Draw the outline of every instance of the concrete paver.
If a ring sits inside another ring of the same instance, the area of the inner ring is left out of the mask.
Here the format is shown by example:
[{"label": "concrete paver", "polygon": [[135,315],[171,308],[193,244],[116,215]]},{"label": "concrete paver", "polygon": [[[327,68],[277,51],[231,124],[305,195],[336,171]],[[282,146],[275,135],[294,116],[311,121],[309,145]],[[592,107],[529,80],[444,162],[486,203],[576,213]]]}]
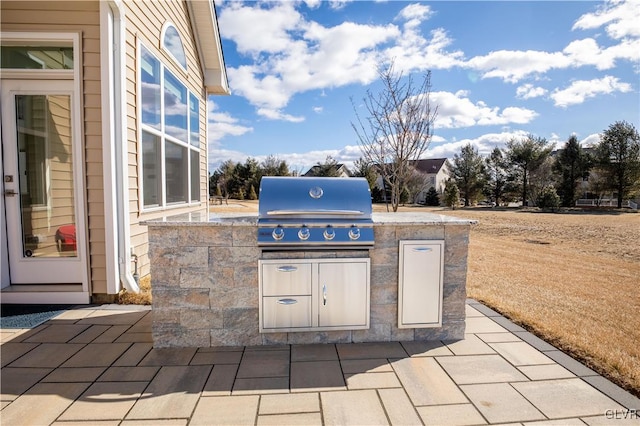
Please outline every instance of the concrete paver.
[{"label": "concrete paver", "polygon": [[346,386],[340,365],[340,361],[320,361],[298,362],[291,363],[291,392],[304,392],[324,390],[339,390],[346,389]]},{"label": "concrete paver", "polygon": [[259,395],[247,395],[245,396],[215,397],[204,397],[199,400],[191,419],[190,425],[253,425],[256,419],[259,400]]},{"label": "concrete paver", "polygon": [[456,355],[472,355],[493,354],[497,352],[490,346],[484,342],[474,334],[465,334],[465,339],[451,342],[446,342],[447,347]]},{"label": "concrete paver", "polygon": [[525,381],[528,379],[512,365],[498,355],[470,355],[472,356],[454,357],[440,357],[436,358],[440,364],[458,385],[467,384],[492,383],[506,382]]},{"label": "concrete paver", "polygon": [[548,364],[553,364],[555,362],[525,342],[504,342],[502,343],[493,343],[489,345],[494,349],[512,364],[516,366]]},{"label": "concrete paver", "polygon": [[488,384],[463,385],[461,388],[475,406],[490,423],[523,422],[521,421],[540,420],[545,419],[545,416],[532,404],[528,401],[508,383],[493,383]]},{"label": "concrete paver", "polygon": [[347,344],[310,344],[215,348],[153,349],[151,342],[151,317],[148,307],[89,307],[70,310],[32,329],[2,330],[0,337],[1,378],[0,415],[3,424],[159,426],[231,424],[242,425],[364,424],[441,425],[475,424],[564,425],[640,424],[640,400],[559,350],[477,302],[467,300],[467,339],[455,342],[390,342]]},{"label": "concrete paver", "polygon": [[293,414],[275,415],[259,416],[257,422],[257,426],[267,425],[280,426],[317,425],[322,423],[320,413],[303,413],[301,414]]},{"label": "concrete paver", "polygon": [[392,365],[401,382],[413,404],[417,406],[424,405],[431,405],[465,403],[467,399],[454,382],[433,358],[429,357],[423,357],[419,358],[404,358],[393,361]]},{"label": "concrete paver", "polygon": [[260,398],[259,415],[272,414],[289,414],[315,412],[320,412],[320,408],[319,393],[300,393],[296,394],[266,395]]},{"label": "concrete paver", "polygon": [[321,395],[323,418],[326,425],[387,425],[388,422],[383,408],[375,390],[356,390],[353,391],[322,392]]},{"label": "concrete paver", "polygon": [[472,404],[454,404],[445,406],[435,406],[417,407],[418,412],[425,425],[474,425],[487,424],[482,416]]},{"label": "concrete paver", "polygon": [[128,412],[141,395],[148,383],[146,382],[99,382],[91,385],[58,419],[67,421],[74,420],[118,420],[124,418]]},{"label": "concrete paver", "polygon": [[145,390],[141,398],[137,400],[131,410],[127,415],[126,419],[185,418],[190,416],[199,398],[212,366],[163,366]]},{"label": "concrete paver", "polygon": [[420,419],[415,407],[413,406],[404,389],[400,388],[396,388],[392,389],[379,389],[378,393],[391,423],[394,425],[415,425],[420,424]]},{"label": "concrete paver", "polygon": [[585,382],[577,378],[572,379],[552,380],[521,383],[514,383],[513,387],[531,402],[549,418],[561,418],[594,415],[604,413],[609,409],[622,409],[621,406],[595,389]]}]

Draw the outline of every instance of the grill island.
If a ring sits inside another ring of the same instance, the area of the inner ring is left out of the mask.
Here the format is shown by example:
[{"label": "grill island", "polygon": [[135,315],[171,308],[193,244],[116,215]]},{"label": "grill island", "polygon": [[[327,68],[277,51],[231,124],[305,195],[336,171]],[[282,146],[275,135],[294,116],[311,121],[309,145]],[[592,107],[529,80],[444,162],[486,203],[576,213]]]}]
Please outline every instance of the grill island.
[{"label": "grill island", "polygon": [[148,221],[153,304],[153,347],[188,347],[393,341],[451,340],[464,338],[468,238],[471,221],[428,213],[418,207],[411,213],[371,213],[371,201],[366,180],[353,178],[265,178],[261,184],[259,215],[194,213]]}]

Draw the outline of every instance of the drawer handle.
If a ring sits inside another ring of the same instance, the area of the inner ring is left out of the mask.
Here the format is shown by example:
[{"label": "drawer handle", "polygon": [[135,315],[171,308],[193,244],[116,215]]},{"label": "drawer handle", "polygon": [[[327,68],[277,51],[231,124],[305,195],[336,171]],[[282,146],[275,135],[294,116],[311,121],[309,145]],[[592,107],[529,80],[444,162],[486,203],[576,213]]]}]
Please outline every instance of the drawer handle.
[{"label": "drawer handle", "polygon": [[297,267],[293,266],[281,266],[277,268],[277,271],[282,272],[292,272],[297,271]]},{"label": "drawer handle", "polygon": [[279,304],[286,305],[292,305],[298,303],[297,299],[285,298],[277,300],[278,305]]},{"label": "drawer handle", "polygon": [[432,248],[426,247],[417,247],[412,249],[414,250],[412,251],[419,252],[428,252],[433,250]]}]

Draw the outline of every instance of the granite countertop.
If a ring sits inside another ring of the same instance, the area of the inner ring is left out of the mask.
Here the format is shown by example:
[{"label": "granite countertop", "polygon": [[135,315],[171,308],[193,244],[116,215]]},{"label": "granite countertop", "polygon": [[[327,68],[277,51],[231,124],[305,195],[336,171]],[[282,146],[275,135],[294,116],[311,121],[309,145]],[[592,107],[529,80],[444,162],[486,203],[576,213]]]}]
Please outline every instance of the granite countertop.
[{"label": "granite countertop", "polygon": [[[214,226],[253,226],[257,225],[257,214],[237,213],[217,213],[194,212],[170,216],[141,222],[142,225],[153,226],[200,226],[207,224]],[[393,213],[373,213],[372,217],[374,225],[393,225],[397,224],[406,225],[467,225],[476,224],[477,220],[464,219],[432,213],[404,212],[399,212]]]}]

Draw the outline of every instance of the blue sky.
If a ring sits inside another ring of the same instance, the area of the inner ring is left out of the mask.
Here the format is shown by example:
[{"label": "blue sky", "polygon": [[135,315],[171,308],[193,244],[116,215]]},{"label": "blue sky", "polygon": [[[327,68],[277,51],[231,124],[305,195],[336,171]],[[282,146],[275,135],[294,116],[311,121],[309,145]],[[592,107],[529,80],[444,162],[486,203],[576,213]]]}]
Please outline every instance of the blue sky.
[{"label": "blue sky", "polygon": [[376,92],[379,88],[376,66],[393,60],[397,69],[418,79],[431,70],[431,103],[439,107],[433,137],[424,158],[451,158],[464,145],[471,142],[484,155],[497,146],[503,148],[508,140],[534,134],[560,146],[574,133],[584,146],[598,142],[599,134],[615,121],[624,120],[640,128],[640,1],[446,1],[424,2],[394,1],[287,1],[247,2],[215,0],[231,94],[209,98],[209,169],[213,172],[225,159],[243,163],[249,156],[261,161],[270,154],[287,161],[291,169],[303,172],[329,155],[349,165],[362,156],[351,123],[356,121],[352,99],[362,116],[361,103],[367,89]]}]

